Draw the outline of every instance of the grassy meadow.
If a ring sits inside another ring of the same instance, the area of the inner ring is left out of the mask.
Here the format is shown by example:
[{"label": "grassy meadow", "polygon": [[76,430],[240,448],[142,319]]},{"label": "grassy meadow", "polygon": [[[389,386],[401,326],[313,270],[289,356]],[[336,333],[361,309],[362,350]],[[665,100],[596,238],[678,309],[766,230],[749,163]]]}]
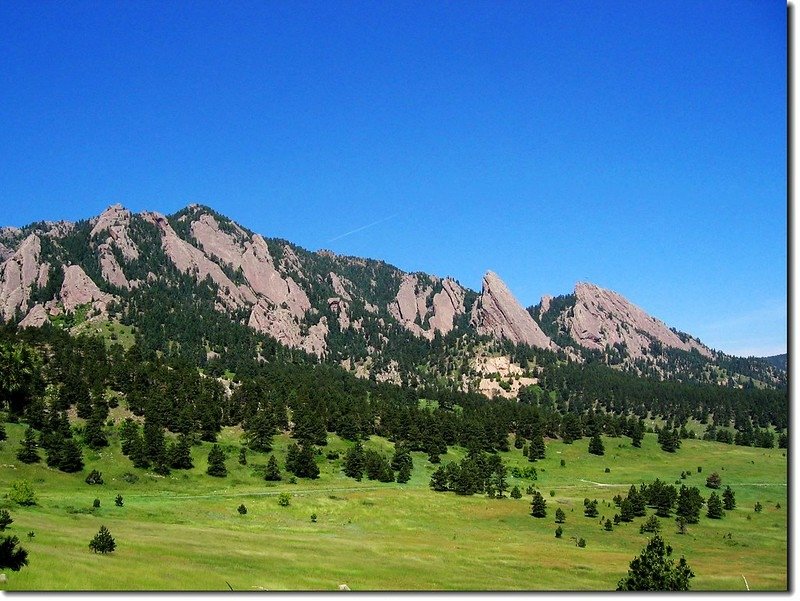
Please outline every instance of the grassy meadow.
[{"label": "grassy meadow", "polygon": [[[787,462],[784,450],[739,447],[687,439],[675,455],[661,452],[653,434],[646,435],[641,449],[632,448],[628,438],[604,438],[606,453],[601,457],[587,454],[588,438],[570,445],[548,440],[546,460],[536,461],[537,481],[509,478],[509,486],[534,484],[547,500],[548,518],[530,517],[530,495],[500,500],[434,492],[427,486],[434,467],[423,453],[415,453],[412,480],[406,484],[353,481],[340,472],[347,443],[332,435],[318,462],[321,478],[288,483],[290,473],[277,483],[266,483],[261,476],[269,455],[249,452],[247,466],[238,464],[241,430],[223,429],[219,442],[227,451],[228,477],[214,478],[205,474],[209,444],[193,447],[194,469],[160,477],[148,471],[134,469],[112,436],[111,446],[98,453],[85,449],[85,471],[67,475],[42,464],[23,465],[15,457],[25,426],[6,423],[8,439],[0,444],[0,508],[8,508],[14,520],[4,534],[15,534],[29,553],[29,565],[18,572],[8,572],[4,590],[253,590],[333,590],[345,583],[353,590],[613,590],[649,537],[638,532],[644,517],[605,532],[600,521],[617,513],[612,496],[625,493],[630,485],[659,478],[673,484],[684,470],[690,474],[682,483],[698,486],[706,499],[705,477],[716,470],[736,494],[737,508],[718,521],[703,517],[683,535],[677,534],[673,517],[661,520],[663,537],[673,546],[675,559],[683,554],[696,575],[691,590],[745,590],[745,578],[750,590],[787,590]],[[7,495],[12,480],[27,479],[37,492],[38,506],[16,506]],[[104,524],[117,541],[116,551],[105,556],[92,553],[87,544]],[[530,465],[519,449],[501,455],[508,467]],[[560,506],[566,513],[563,538],[555,539],[554,512]],[[583,498],[599,500],[600,517],[583,517]],[[275,436],[275,450],[282,468],[289,437]],[[104,485],[88,485],[83,481],[92,468],[102,471]],[[365,446],[391,453],[392,443],[373,437]],[[464,451],[451,449],[441,462],[461,459]],[[289,507],[277,504],[280,492],[292,493]],[[336,449],[341,458],[329,461],[324,454]],[[124,507],[113,504],[117,493],[124,497]],[[137,482],[123,480],[125,473],[136,474]],[[764,505],[761,513],[753,512],[756,501]],[[585,549],[575,545],[578,538],[586,539]],[[248,509],[244,516],[236,511],[241,503]],[[101,499],[101,508],[92,508],[94,498]]]}]

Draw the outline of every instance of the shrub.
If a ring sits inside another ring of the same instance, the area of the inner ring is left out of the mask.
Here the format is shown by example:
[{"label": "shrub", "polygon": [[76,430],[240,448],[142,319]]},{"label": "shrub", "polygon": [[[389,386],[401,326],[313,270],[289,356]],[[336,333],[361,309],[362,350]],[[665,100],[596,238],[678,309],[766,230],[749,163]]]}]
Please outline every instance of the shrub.
[{"label": "shrub", "polygon": [[518,486],[515,485],[512,489],[510,493],[511,498],[518,499],[522,498],[522,494]]},{"label": "shrub", "polygon": [[0,531],[4,531],[6,527],[10,525],[13,521],[8,510],[2,509],[4,510],[0,510]]},{"label": "shrub", "polygon": [[714,489],[719,489],[722,482],[721,478],[718,473],[715,472],[708,476],[706,483],[706,487]]},{"label": "shrub", "polygon": [[240,504],[240,505],[237,509],[237,510],[240,515],[244,515],[247,514],[247,509],[245,505],[244,504]]},{"label": "shrub", "polygon": [[118,507],[122,507],[123,505],[123,497],[119,494],[118,494],[115,499],[115,505]]},{"label": "shrub", "polygon": [[604,469],[604,473],[610,473],[611,471],[609,467],[607,467]]},{"label": "shrub", "polygon": [[100,485],[105,484],[102,477],[102,473],[95,469],[93,469],[86,478],[85,481],[87,484],[94,485]]},{"label": "shrub", "polygon": [[116,544],[108,529],[103,525],[93,539],[90,541],[89,546],[92,551],[96,553],[106,554],[115,550]]},{"label": "shrub", "polygon": [[0,538],[0,568],[8,568],[14,571],[19,571],[23,566],[28,565],[27,555],[27,551],[21,547],[17,547],[19,541],[16,536],[5,536]]},{"label": "shrub", "polygon": [[286,507],[290,505],[291,494],[284,492],[279,494],[278,499],[278,504],[283,507]]},{"label": "shrub", "polygon": [[577,542],[577,546],[581,548],[584,548],[586,545],[586,540],[583,538],[579,538]]},{"label": "shrub", "polygon": [[757,501],[754,507],[754,511],[757,513],[760,513],[763,509],[763,507],[761,503]]},{"label": "shrub", "polygon": [[563,533],[563,528],[560,526],[558,526],[555,531],[555,537],[557,538],[561,538]]},{"label": "shrub", "polygon": [[561,459],[560,461],[560,465],[561,467],[565,467],[566,463],[564,459]]},{"label": "shrub", "polygon": [[93,502],[93,508],[99,508],[101,505],[101,503],[99,499],[95,498]]},{"label": "shrub", "polygon": [[10,500],[20,505],[27,506],[37,505],[37,499],[34,491],[30,483],[25,480],[16,480],[11,486],[9,496]]},{"label": "shrub", "polygon": [[137,474],[129,472],[125,472],[121,477],[126,483],[133,484],[139,481],[139,477]]},{"label": "shrub", "polygon": [[317,521],[317,515],[316,513],[312,513],[310,517],[312,523],[316,523]]},{"label": "shrub", "polygon": [[555,492],[554,490],[550,490],[549,493],[550,497],[554,497],[555,496]]}]

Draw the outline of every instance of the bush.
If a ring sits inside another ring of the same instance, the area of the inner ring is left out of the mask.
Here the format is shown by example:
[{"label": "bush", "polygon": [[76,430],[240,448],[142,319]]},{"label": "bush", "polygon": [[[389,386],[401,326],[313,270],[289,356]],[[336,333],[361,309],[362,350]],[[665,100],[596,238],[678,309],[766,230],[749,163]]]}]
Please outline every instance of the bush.
[{"label": "bush", "polygon": [[560,465],[561,467],[565,467],[566,463],[564,459],[561,459],[560,461]]},{"label": "bush", "polygon": [[719,489],[722,482],[721,478],[718,473],[714,472],[707,478],[706,483],[706,487],[714,489]]},{"label": "bush", "polygon": [[510,493],[511,498],[518,499],[522,498],[522,494],[518,486],[515,485],[512,489]]},{"label": "bush", "polygon": [[30,483],[25,480],[19,480],[12,483],[9,495],[10,500],[20,505],[27,506],[32,506],[37,504],[37,499],[34,491]]},{"label": "bush", "polygon": [[754,507],[754,511],[757,513],[760,513],[763,509],[763,507],[761,503],[757,501]]},{"label": "bush", "polygon": [[586,540],[583,538],[579,538],[577,542],[577,546],[581,548],[584,548],[586,545]]},{"label": "bush", "polygon": [[310,517],[312,523],[316,523],[317,521],[317,515],[316,513],[312,513]]},{"label": "bush", "polygon": [[0,538],[0,568],[8,568],[14,571],[19,571],[23,566],[28,565],[27,555],[27,551],[21,547],[17,547],[19,541],[16,536],[5,536]]},{"label": "bush", "polygon": [[101,505],[101,503],[99,499],[95,498],[93,502],[93,508],[99,508]]},{"label": "bush", "polygon": [[558,526],[555,531],[555,537],[557,538],[561,538],[563,533],[563,528],[560,526]]},{"label": "bush", "polygon": [[102,477],[102,473],[95,469],[93,469],[86,478],[85,481],[87,484],[94,485],[100,485],[105,484]]},{"label": "bush", "polygon": [[554,497],[555,496],[555,492],[554,490],[550,490],[549,493],[550,497]]},{"label": "bush", "polygon": [[123,505],[123,497],[119,494],[118,494],[115,499],[115,505],[118,507],[122,507]]},{"label": "bush", "polygon": [[240,515],[244,515],[247,514],[247,509],[245,505],[244,504],[240,504],[240,505],[237,509],[237,510]]},{"label": "bush", "polygon": [[115,551],[116,545],[115,541],[106,527],[103,525],[93,539],[90,541],[89,546],[92,552],[104,554]]},{"label": "bush", "polygon": [[283,507],[286,507],[290,505],[291,494],[284,492],[279,494],[278,499],[278,504]]},{"label": "bush", "polygon": [[0,531],[4,531],[6,527],[10,525],[13,521],[8,510],[2,509],[4,510],[0,510]]},{"label": "bush", "polygon": [[121,477],[126,483],[133,484],[139,481],[139,477],[137,474],[129,472],[125,472]]}]

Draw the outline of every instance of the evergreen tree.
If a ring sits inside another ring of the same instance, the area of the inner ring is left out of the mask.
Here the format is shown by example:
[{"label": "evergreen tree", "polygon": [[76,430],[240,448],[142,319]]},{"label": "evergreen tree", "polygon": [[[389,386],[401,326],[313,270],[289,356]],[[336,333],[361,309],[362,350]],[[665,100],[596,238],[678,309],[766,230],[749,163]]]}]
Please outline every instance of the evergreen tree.
[{"label": "evergreen tree", "polygon": [[312,447],[304,445],[301,448],[296,458],[294,474],[299,477],[314,479],[318,478],[320,471],[314,459],[314,455]]},{"label": "evergreen tree", "polygon": [[600,433],[596,433],[590,440],[588,448],[589,453],[601,456],[604,455],[604,446],[599,434]]},{"label": "evergreen tree", "polygon": [[13,571],[18,571],[23,567],[28,565],[28,552],[23,548],[19,546],[19,539],[15,536],[4,536],[0,538],[0,570],[8,568]]},{"label": "evergreen tree", "polygon": [[726,486],[722,496],[723,501],[724,509],[729,511],[735,509],[736,505],[735,499],[735,495],[730,486]]},{"label": "evergreen tree", "polygon": [[42,460],[37,450],[38,446],[35,433],[32,428],[28,427],[25,432],[24,437],[20,444],[21,445],[16,455],[17,459],[24,463],[29,464],[36,463]]},{"label": "evergreen tree", "polygon": [[217,477],[223,477],[227,476],[227,469],[225,465],[225,455],[221,448],[218,445],[214,444],[211,449],[208,456],[208,462],[207,473],[212,476]]},{"label": "evergreen tree", "polygon": [[560,508],[560,507],[556,509],[555,516],[555,522],[559,524],[560,524],[564,523],[566,518],[565,513],[562,508]]},{"label": "evergreen tree", "polygon": [[444,466],[440,466],[432,474],[429,485],[434,491],[442,492],[448,490],[448,479],[446,470]]},{"label": "evergreen tree", "polygon": [[720,475],[716,472],[714,472],[706,478],[706,487],[714,489],[720,489],[722,481]]},{"label": "evergreen tree", "polygon": [[115,499],[115,505],[118,507],[122,507],[124,504],[123,497],[119,494],[118,494]]},{"label": "evergreen tree", "polygon": [[273,437],[276,430],[275,417],[271,410],[265,408],[259,410],[252,416],[244,421],[245,438],[247,445],[251,450],[268,453],[272,450],[273,442]]},{"label": "evergreen tree", "polygon": [[148,468],[150,465],[146,452],[143,438],[141,434],[137,431],[131,440],[129,446],[129,456],[135,468]]},{"label": "evergreen tree", "polygon": [[541,431],[538,431],[532,436],[528,456],[530,460],[546,459],[546,449],[543,435]]},{"label": "evergreen tree", "polygon": [[653,533],[659,533],[661,529],[661,526],[660,522],[656,516],[652,515],[640,526],[640,533],[644,533],[648,532]]},{"label": "evergreen tree", "polygon": [[634,507],[633,503],[629,497],[622,500],[620,507],[620,520],[624,522],[630,522],[636,517],[634,511]]},{"label": "evergreen tree", "polygon": [[613,530],[613,526],[611,520],[607,518],[604,524],[604,529],[607,531],[611,531]]},{"label": "evergreen tree", "polygon": [[94,408],[90,417],[87,421],[84,430],[84,441],[89,448],[96,450],[108,446],[108,441],[104,429],[104,424],[105,418],[108,412],[108,407],[103,403]]},{"label": "evergreen tree", "polygon": [[531,516],[538,518],[542,518],[546,517],[546,502],[544,498],[539,491],[534,491],[532,498],[531,507]]},{"label": "evergreen tree", "polygon": [[689,579],[695,576],[682,556],[676,567],[674,560],[669,559],[672,553],[672,548],[664,543],[663,539],[659,535],[655,535],[648,543],[641,555],[633,559],[630,565],[628,574],[620,580],[617,587],[617,591],[689,591]]},{"label": "evergreen tree", "polygon": [[689,523],[696,524],[699,520],[700,512],[704,502],[697,487],[688,487],[682,485],[677,498],[676,514],[684,519]]},{"label": "evergreen tree", "polygon": [[169,467],[176,469],[181,469],[188,470],[194,467],[191,455],[191,444],[189,438],[184,434],[180,434],[176,443],[169,443],[167,451],[167,458]]},{"label": "evergreen tree", "polygon": [[89,546],[92,551],[96,553],[106,554],[115,550],[116,544],[108,529],[103,525],[98,532],[90,542]]},{"label": "evergreen tree", "polygon": [[359,481],[362,479],[363,473],[365,468],[363,447],[360,441],[357,441],[353,446],[349,448],[345,455],[344,465],[343,470],[346,475]]},{"label": "evergreen tree", "polygon": [[397,475],[397,483],[406,483],[410,480],[411,476],[411,466],[407,463],[403,463]]},{"label": "evergreen tree", "polygon": [[270,455],[266,468],[265,473],[265,481],[281,481],[281,475],[279,466],[277,460],[274,455]]},{"label": "evergreen tree", "polygon": [[0,511],[0,531],[4,531],[14,520],[11,518],[10,513],[5,508]]},{"label": "evergreen tree", "polygon": [[561,538],[563,534],[563,529],[559,524],[555,530],[555,538]]},{"label": "evergreen tree", "polygon": [[6,432],[4,423],[0,422],[0,442],[7,440],[7,434]]},{"label": "evergreen tree", "polygon": [[718,519],[722,518],[724,514],[723,509],[722,503],[716,492],[712,492],[707,502],[707,517],[714,519]]},{"label": "evergreen tree", "polygon": [[102,477],[102,473],[95,469],[92,469],[84,481],[88,484],[93,485],[101,485],[105,483]]},{"label": "evergreen tree", "polygon": [[629,436],[632,441],[632,446],[635,448],[640,448],[644,435],[644,423],[640,420],[634,420],[632,425],[630,429]]},{"label": "evergreen tree", "polygon": [[300,451],[299,446],[295,443],[291,443],[287,449],[287,453],[286,457],[285,466],[286,471],[291,473],[295,473],[297,466],[297,462]]},{"label": "evergreen tree", "polygon": [[678,530],[677,529],[678,534],[686,534],[687,530],[686,526],[687,526],[688,522],[685,517],[679,515],[676,519],[676,523]]},{"label": "evergreen tree", "polygon": [[247,466],[247,461],[246,450],[243,446],[242,448],[240,448],[238,461],[240,465]]},{"label": "evergreen tree", "polygon": [[518,499],[522,498],[522,494],[519,488],[519,486],[515,485],[512,489],[510,493],[511,498]]},{"label": "evergreen tree", "polygon": [[75,440],[70,438],[63,441],[59,457],[58,469],[64,472],[71,473],[77,472],[82,470],[84,466],[81,448]]}]

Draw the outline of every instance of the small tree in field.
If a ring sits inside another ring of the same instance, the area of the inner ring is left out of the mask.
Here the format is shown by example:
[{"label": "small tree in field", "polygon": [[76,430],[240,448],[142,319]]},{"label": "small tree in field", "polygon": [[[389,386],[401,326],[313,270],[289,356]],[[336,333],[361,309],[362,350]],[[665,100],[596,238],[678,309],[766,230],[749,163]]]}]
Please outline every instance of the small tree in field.
[{"label": "small tree in field", "polygon": [[116,544],[108,529],[103,525],[89,544],[90,549],[94,552],[104,554],[115,551]]},{"label": "small tree in field", "polygon": [[557,538],[561,538],[563,533],[563,529],[562,526],[558,525],[555,531],[555,537]]},{"label": "small tree in field", "polygon": [[2,509],[4,510],[0,510],[0,531],[4,531],[6,527],[10,525],[13,521],[8,510]]},{"label": "small tree in field", "polygon": [[723,509],[722,503],[716,493],[712,493],[709,498],[707,502],[707,517],[714,519],[718,519],[722,518],[724,514]]},{"label": "small tree in field", "polygon": [[607,518],[604,524],[604,529],[607,531],[611,531],[613,530],[613,526],[611,520]]},{"label": "small tree in field", "polygon": [[22,462],[28,464],[35,463],[41,461],[41,458],[37,451],[38,445],[34,431],[32,428],[28,427],[16,456]]},{"label": "small tree in field", "polygon": [[736,505],[735,499],[735,495],[730,486],[726,486],[722,496],[723,500],[724,509],[729,511],[735,509]]},{"label": "small tree in field", "polygon": [[225,465],[225,455],[221,448],[215,444],[211,449],[208,456],[208,464],[207,473],[212,476],[219,477],[223,477],[227,476],[227,469]]},{"label": "small tree in field", "polygon": [[721,485],[721,478],[718,473],[714,472],[706,478],[706,487],[714,489],[719,489]]},{"label": "small tree in field", "polygon": [[533,517],[542,518],[546,517],[546,502],[544,498],[539,491],[534,491],[532,500],[531,505],[531,514]]},{"label": "small tree in field", "polygon": [[13,571],[18,571],[24,566],[28,565],[28,552],[23,548],[18,546],[20,540],[15,536],[4,536],[0,538],[0,570],[5,569],[9,569]]},{"label": "small tree in field", "polygon": [[672,553],[672,548],[664,543],[663,539],[656,534],[648,543],[641,555],[633,559],[630,565],[628,574],[620,580],[617,587],[617,591],[689,591],[689,579],[695,576],[683,557],[679,560],[677,567],[670,557]]},{"label": "small tree in field", "polygon": [[281,480],[281,475],[279,466],[277,461],[274,455],[271,455],[266,467],[265,474],[265,481],[277,481]]},{"label": "small tree in field", "polygon": [[588,448],[588,453],[593,454],[600,456],[604,455],[604,446],[599,434],[600,433],[596,433],[590,440]]},{"label": "small tree in field", "polygon": [[37,505],[37,497],[30,483],[25,480],[19,480],[12,483],[9,495],[10,500],[20,505],[27,506]]},{"label": "small tree in field", "polygon": [[240,505],[237,509],[237,510],[240,515],[244,515],[247,514],[247,509],[245,505],[244,504],[240,504]]},{"label": "small tree in field", "polygon": [[115,505],[119,507],[122,507],[124,503],[123,502],[123,497],[119,494],[118,494],[115,499]]},{"label": "small tree in field", "polygon": [[566,518],[565,513],[562,508],[560,508],[560,507],[556,509],[555,516],[555,522],[559,524],[560,524],[564,523]]},{"label": "small tree in field", "polygon": [[512,489],[510,493],[511,498],[518,499],[522,498],[522,494],[519,488],[519,486],[515,485]]}]

